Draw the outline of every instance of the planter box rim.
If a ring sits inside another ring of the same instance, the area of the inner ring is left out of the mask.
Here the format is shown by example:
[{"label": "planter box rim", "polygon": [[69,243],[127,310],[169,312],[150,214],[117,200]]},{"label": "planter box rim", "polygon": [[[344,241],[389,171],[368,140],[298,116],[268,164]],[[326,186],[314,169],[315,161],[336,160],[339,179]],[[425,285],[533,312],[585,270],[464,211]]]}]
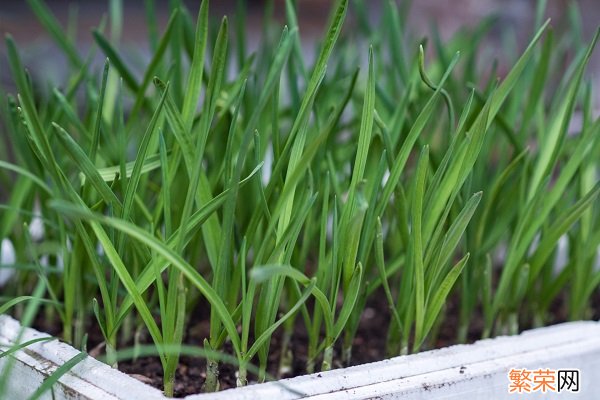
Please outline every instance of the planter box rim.
[{"label": "planter box rim", "polygon": [[[504,336],[479,341],[473,344],[461,344],[406,356],[396,357],[377,362],[239,388],[225,390],[217,393],[189,395],[185,400],[276,398],[280,400],[304,398],[342,398],[359,399],[377,396],[396,398],[434,398],[436,392],[445,393],[444,398],[452,398],[454,391],[459,396],[472,385],[478,386],[482,396],[507,394],[508,383],[507,374],[511,368],[577,368],[582,370],[582,384],[589,383],[591,389],[594,380],[600,377],[600,323],[593,321],[578,321],[530,330],[515,336]],[[167,399],[160,391],[102,363],[88,356],[61,378],[53,390],[61,395],[56,398],[111,399]],[[72,347],[55,339],[45,342],[38,342],[13,355],[20,366],[43,378],[55,371],[57,367],[79,353]],[[17,320],[0,314],[0,351],[16,339],[21,328]],[[27,327],[23,332],[20,342],[50,336]],[[71,392],[78,392],[80,397],[68,397]]]}]

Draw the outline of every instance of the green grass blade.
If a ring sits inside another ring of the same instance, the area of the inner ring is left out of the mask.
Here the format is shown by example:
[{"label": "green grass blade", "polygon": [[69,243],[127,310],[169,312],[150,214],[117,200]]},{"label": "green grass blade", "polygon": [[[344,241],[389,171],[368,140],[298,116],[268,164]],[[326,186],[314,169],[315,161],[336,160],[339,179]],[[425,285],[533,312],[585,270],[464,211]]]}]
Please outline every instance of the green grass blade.
[{"label": "green grass blade", "polygon": [[202,0],[198,14],[194,44],[194,52],[187,83],[182,110],[182,119],[187,130],[191,130],[195,111],[200,98],[204,66],[205,54],[208,35],[208,16],[209,0]]},{"label": "green grass blade", "polygon": [[432,291],[438,290],[435,283],[438,277],[446,264],[450,259],[454,253],[461,239],[479,204],[482,197],[482,192],[478,192],[473,195],[466,203],[464,207],[459,214],[454,220],[445,236],[438,254],[438,257],[435,262],[431,267],[430,272],[433,277],[431,281],[432,284],[429,288],[429,292],[428,296],[430,296]]},{"label": "green grass blade", "polygon": [[100,94],[98,100],[98,104],[95,119],[94,127],[92,135],[92,141],[90,147],[89,153],[89,157],[92,163],[95,164],[99,143],[101,131],[102,121],[102,116],[108,76],[109,74],[109,60],[105,59],[101,85],[100,90]]},{"label": "green grass blade", "polygon": [[[438,316],[438,315],[446,301],[446,299],[451,290],[461,273],[469,258],[469,253],[467,253],[451,270],[446,276],[440,285],[439,289],[435,293],[431,300],[428,302],[427,307],[426,316],[424,324],[423,333],[421,340],[425,340],[426,336],[433,326]],[[418,350],[422,343],[415,343]]]},{"label": "green grass blade", "polygon": [[22,176],[35,183],[48,194],[51,195],[52,191],[48,185],[35,174],[19,166],[3,160],[0,160],[0,168],[12,171]]},{"label": "green grass blade", "polygon": [[333,329],[332,343],[339,337],[346,327],[346,325],[352,313],[355,312],[354,307],[356,306],[357,300],[361,292],[361,286],[364,282],[362,280],[363,270],[362,265],[358,263],[349,281],[347,289],[345,293],[344,301],[335,322]]},{"label": "green grass blade", "polygon": [[551,254],[560,237],[566,233],[568,229],[572,226],[593,203],[600,192],[600,184],[596,184],[593,189],[566,211],[545,231],[536,251],[531,258],[530,263],[531,271],[529,275],[530,283],[533,283],[543,265]]},{"label": "green grass blade", "polygon": [[577,68],[576,74],[560,107],[550,125],[547,133],[543,135],[538,158],[534,168],[528,199],[531,199],[538,190],[543,179],[555,163],[567,133],[568,127],[585,69],[594,48],[600,35],[600,28],[596,33],[585,54]]},{"label": "green grass blade", "polygon": [[[117,165],[100,168],[96,169],[101,179],[105,182],[110,182],[114,181],[116,176],[121,174],[121,166]],[[140,171],[140,174],[145,174],[155,170],[161,167],[160,154],[150,156],[145,159]],[[135,164],[137,160],[135,160],[125,164],[125,174],[118,178],[131,178]],[[82,186],[85,182],[85,175],[81,177]]]},{"label": "green grass blade", "polygon": [[88,353],[82,352],[76,355],[60,366],[49,376],[42,383],[29,399],[30,400],[36,400],[42,397],[47,391],[51,390],[52,386],[58,382],[61,377],[67,373],[74,367],[83,360],[88,357]]},{"label": "green grass blade", "polygon": [[[130,276],[98,222],[112,227],[127,235],[131,238],[150,247],[179,270],[195,285],[211,304],[220,317],[222,322],[230,336],[235,351],[239,352],[239,337],[234,322],[222,301],[214,290],[194,268],[165,244],[145,231],[129,222],[92,213],[82,208],[59,201],[52,201],[51,206],[62,213],[87,220],[103,245],[108,244],[105,248],[106,254],[113,262],[136,305],[143,304],[140,311],[146,313],[147,308]],[[160,333],[156,330],[156,337],[161,339]],[[154,325],[143,319],[147,325]],[[155,340],[159,343],[163,340]]]},{"label": "green grass blade", "polygon": [[132,92],[137,93],[140,91],[140,85],[135,77],[135,75],[119,55],[118,53],[110,43],[99,30],[94,30],[92,33],[97,44],[118,72],[123,81],[129,88]]},{"label": "green grass blade", "polygon": [[65,29],[61,27],[57,19],[43,1],[39,0],[27,0],[27,2],[33,12],[58,45],[64,52],[72,65],[76,68],[81,68],[84,64],[74,44],[65,33]]},{"label": "green grass blade", "polygon": [[[188,225],[188,235],[185,243],[189,243],[192,238],[203,223],[219,208],[223,205],[227,197],[228,189],[217,196],[190,216],[190,222]],[[169,263],[160,259],[156,258],[143,268],[137,280],[136,285],[137,289],[141,293],[145,292],[156,278],[157,273],[162,273],[167,267]],[[119,323],[123,320],[129,309],[133,304],[133,300],[131,296],[127,296],[123,301],[119,312],[116,319]],[[167,240],[167,246],[173,249],[177,242],[179,235],[177,229]],[[261,166],[260,165],[252,171],[250,175],[240,182],[240,188],[249,182],[254,175],[259,171]]]},{"label": "green grass blade", "polygon": [[[168,85],[167,88],[161,97],[159,104],[157,106],[139,145],[135,161],[131,175],[129,179],[124,197],[123,206],[121,216],[123,220],[128,220],[132,214],[133,201],[141,178],[142,171],[150,141],[157,130],[158,123],[161,118],[166,97],[168,93]],[[122,239],[118,241],[118,248],[121,253],[123,244]]]},{"label": "green grass blade", "polygon": [[438,88],[430,98],[419,114],[406,137],[402,145],[384,188],[382,196],[377,207],[376,215],[382,215],[384,210],[397,186],[407,161],[412,151],[413,147],[426,125],[432,117],[435,109],[436,103],[439,98],[441,89],[448,78],[452,70],[458,61],[458,53],[454,58],[438,84]]},{"label": "green grass blade", "polygon": [[423,200],[425,192],[429,160],[429,150],[428,146],[424,146],[420,155],[417,167],[415,183],[415,187],[413,192],[412,211],[412,240],[413,245],[411,254],[414,264],[413,272],[415,285],[415,343],[421,343],[423,334],[423,326],[425,319],[425,273],[423,261],[424,257],[422,228],[423,210]]},{"label": "green grass blade", "polygon": [[505,101],[508,95],[516,84],[518,80],[533,54],[536,45],[551,20],[547,20],[538,31],[524,52],[495,92],[491,100],[490,109],[490,113],[486,127],[487,129],[500,110],[500,108]]},{"label": "green grass blade", "polygon": [[[288,164],[288,171],[294,171],[300,159],[305,142],[306,136],[306,123],[309,116],[309,112],[319,87],[326,72],[326,65],[335,44],[339,36],[346,13],[348,5],[348,0],[338,0],[325,36],[325,40],[323,44],[305,93],[301,105],[290,132],[290,138],[295,138],[287,143],[293,143]],[[277,235],[280,236],[285,230],[290,220],[293,209],[294,197],[294,190],[293,188],[290,197],[286,200],[282,215],[280,218],[277,230]]]},{"label": "green grass blade", "polygon": [[68,154],[82,171],[88,182],[95,188],[106,203],[114,207],[117,212],[121,212],[123,208],[122,204],[111,189],[102,178],[90,159],[86,155],[84,151],[62,127],[55,123],[52,123],[61,144]]},{"label": "green grass blade", "polygon": [[145,92],[156,73],[158,67],[162,61],[167,48],[170,42],[179,18],[179,14],[178,9],[175,9],[169,19],[165,32],[161,38],[156,51],[145,70],[141,83],[136,92],[136,100],[131,111],[128,122],[127,130],[129,131],[130,124],[138,119],[136,117],[139,110],[146,100]]},{"label": "green grass blade", "polygon": [[48,341],[55,340],[55,338],[50,336],[46,337],[36,338],[22,343],[16,344],[1,352],[0,355],[0,360],[4,357],[10,356],[12,354],[16,353],[16,352],[29,346],[36,343]]},{"label": "green grass blade", "polygon": [[61,303],[59,303],[53,300],[47,299],[41,299],[34,296],[20,296],[13,298],[0,306],[0,314],[4,314],[13,307],[21,303],[29,301],[34,301],[40,303],[48,304],[57,306],[58,307],[62,307]]}]

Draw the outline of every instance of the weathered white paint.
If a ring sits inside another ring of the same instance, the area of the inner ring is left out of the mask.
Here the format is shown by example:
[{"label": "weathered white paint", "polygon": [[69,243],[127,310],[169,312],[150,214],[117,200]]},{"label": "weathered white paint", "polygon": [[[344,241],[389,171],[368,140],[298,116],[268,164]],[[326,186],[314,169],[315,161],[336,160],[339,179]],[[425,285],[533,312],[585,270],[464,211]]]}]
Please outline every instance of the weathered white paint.
[{"label": "weathered white paint", "polygon": [[[528,331],[518,336],[482,340],[472,345],[459,345],[359,366],[210,394],[188,396],[186,400],[212,400],[273,399],[280,400],[304,398],[317,399],[464,399],[563,398],[596,399],[598,391],[594,384],[600,379],[600,323],[585,321],[569,323]],[[54,393],[57,399],[165,399],[160,392],[88,357],[61,379]],[[77,354],[77,350],[56,341],[34,345],[17,355],[17,369],[12,372],[10,391],[6,398],[14,399],[27,398],[47,375],[63,362]],[[579,394],[563,393],[544,396],[541,392],[518,396],[508,394],[508,372],[511,368],[544,369],[579,369],[581,373],[580,390]],[[19,324],[7,316],[0,316],[0,343],[10,342],[18,334]],[[45,335],[26,328],[22,341]],[[0,371],[4,364],[0,358]]]},{"label": "weathered white paint", "polygon": [[[92,358],[88,357],[79,363],[68,373],[62,376],[57,385],[53,386],[53,393],[47,392],[43,399],[70,400],[74,399],[99,400],[128,400],[143,399],[154,400],[165,399],[160,391],[141,382]],[[29,398],[39,386],[43,380],[54,372],[61,365],[79,353],[77,349],[56,340],[45,342],[39,342],[29,346],[26,350],[17,352],[10,373],[7,393],[0,393],[0,399],[20,400]],[[0,351],[13,343],[20,333],[21,327],[17,321],[7,316],[0,315]],[[25,329],[21,335],[20,343],[37,338],[49,336],[31,329]],[[10,357],[0,358],[0,374],[5,374],[4,369]]]},{"label": "weathered white paint", "polygon": [[[408,356],[398,357],[375,363],[280,381],[307,395],[303,398],[322,399],[477,399],[549,398],[538,392],[517,397],[508,393],[509,380],[506,373],[512,368],[542,369],[577,368],[581,370],[580,394],[562,393],[557,398],[597,399],[599,390],[594,385],[600,378],[600,323],[587,321],[569,323],[528,331],[518,336],[483,340],[471,345],[458,345]],[[276,383],[266,384],[223,392],[210,396],[203,395],[187,396],[187,400],[220,399],[245,399],[264,398],[281,400],[302,398],[289,392]]]}]

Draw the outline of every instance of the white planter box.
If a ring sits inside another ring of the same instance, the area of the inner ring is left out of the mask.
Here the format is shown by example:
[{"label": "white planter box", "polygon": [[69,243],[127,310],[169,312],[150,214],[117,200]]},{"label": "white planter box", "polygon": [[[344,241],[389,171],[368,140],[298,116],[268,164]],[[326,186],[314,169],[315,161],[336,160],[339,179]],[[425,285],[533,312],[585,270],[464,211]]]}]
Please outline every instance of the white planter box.
[{"label": "white planter box", "polygon": [[[145,384],[98,361],[91,357],[87,357],[79,363],[69,372],[61,377],[58,384],[54,385],[52,392],[47,392],[41,399],[56,400],[74,399],[105,400],[165,399],[160,391]],[[14,354],[15,361],[10,372],[7,393],[0,393],[0,399],[23,400],[28,399],[40,385],[43,380],[54,372],[61,365],[79,353],[76,349],[57,340],[36,343]],[[0,351],[6,348],[5,345],[13,344],[19,334],[21,327],[17,321],[7,316],[0,315]],[[21,343],[49,335],[27,328],[21,336]],[[0,359],[0,375],[4,374],[3,369],[7,362],[7,357]]]},{"label": "white planter box", "polygon": [[[483,340],[471,345],[459,345],[364,365],[246,387],[217,393],[187,396],[186,400],[221,399],[275,399],[279,400],[303,398],[318,399],[442,399],[564,398],[595,399],[600,391],[595,385],[595,381],[600,379],[600,323],[587,321],[568,323],[529,331],[517,336]],[[159,391],[140,382],[89,357],[84,360],[61,378],[46,398],[103,400],[108,399],[165,399]],[[37,343],[15,354],[16,363],[11,373],[9,391],[2,398],[18,400],[25,399],[60,365],[78,353],[76,349],[54,340]],[[532,370],[544,369],[576,369],[580,371],[579,392],[543,393],[538,389],[527,395],[516,396],[508,392],[509,384],[508,373],[512,368]],[[18,322],[6,316],[0,316],[0,347],[12,343],[21,329]],[[46,335],[27,328],[22,337],[22,342]],[[285,389],[284,385],[306,395],[300,396]],[[8,357],[0,359],[1,374]]]}]

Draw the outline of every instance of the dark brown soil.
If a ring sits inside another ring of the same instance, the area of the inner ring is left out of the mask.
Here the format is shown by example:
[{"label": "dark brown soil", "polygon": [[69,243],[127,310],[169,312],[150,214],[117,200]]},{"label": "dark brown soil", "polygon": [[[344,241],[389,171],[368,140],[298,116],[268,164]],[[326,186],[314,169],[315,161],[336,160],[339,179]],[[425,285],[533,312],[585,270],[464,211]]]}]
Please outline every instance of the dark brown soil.
[{"label": "dark brown soil", "polygon": [[[389,318],[387,303],[370,302],[364,311],[354,343],[353,349],[352,366],[381,360],[385,358],[386,333],[388,328]],[[279,378],[287,378],[306,374],[307,350],[307,336],[299,316],[297,325],[290,343],[290,349],[293,356],[291,370],[283,374],[278,374],[278,366],[281,354],[282,329],[278,330],[272,337],[268,373]],[[182,397],[200,392],[205,380],[206,360],[202,358],[182,356],[176,373],[175,396]],[[119,363],[119,369],[159,389],[163,389],[163,379],[161,363],[157,357],[146,357],[131,361]],[[208,315],[194,315],[188,337],[184,340],[187,344],[200,346],[209,333]],[[226,389],[236,387],[236,366],[220,363],[220,389]],[[336,348],[333,368],[343,367],[340,356],[340,348]],[[255,380],[256,376],[249,374],[249,381]],[[377,298],[385,300],[384,295]],[[208,307],[197,307],[204,310]]]},{"label": "dark brown soil", "polygon": [[[390,315],[385,297],[382,292],[380,296],[373,296],[365,309],[353,344],[352,365],[356,365],[378,361],[386,358],[386,335],[388,330]],[[185,356],[181,358],[176,378],[175,395],[181,397],[200,392],[205,378],[205,368],[206,364],[204,359]],[[158,358],[145,358],[118,365],[120,370],[131,374],[162,390],[162,369]],[[447,303],[443,322],[440,327],[436,341],[432,348],[445,347],[456,343],[457,335],[456,328],[459,324],[459,307],[458,296],[453,296]],[[278,377],[283,378],[306,374],[307,348],[307,336],[299,318],[290,346],[294,357],[291,371]],[[195,318],[201,317],[191,328],[193,335],[185,339],[188,344],[201,345],[204,338],[208,336],[207,316],[196,315]],[[280,351],[282,335],[280,330],[272,337],[269,373],[276,377],[278,363],[281,355]],[[471,343],[481,338],[483,323],[481,310],[477,309],[467,335],[467,343]],[[236,368],[231,365],[221,364],[220,384],[222,389],[235,387],[236,378],[235,376]],[[564,299],[559,297],[552,305],[553,313],[547,324],[566,322],[566,309]],[[339,345],[334,356],[334,368],[342,368]],[[520,330],[526,330],[532,327],[529,321],[521,321]],[[593,305],[600,305],[600,295],[594,298]],[[597,310],[593,318],[598,320]]]},{"label": "dark brown soil", "polygon": [[[353,344],[352,365],[357,365],[386,359],[386,338],[390,317],[387,303],[382,292],[381,296],[374,295],[365,308]],[[307,348],[307,336],[299,316],[290,345],[290,349],[293,355],[292,369],[281,376],[277,374],[279,360],[281,355],[282,328],[278,330],[272,337],[268,372],[273,376],[284,378],[306,374]],[[206,360],[202,358],[182,356],[176,373],[175,396],[182,397],[200,392],[205,379]],[[119,363],[119,369],[144,382],[162,390],[163,386],[162,368],[158,357],[143,357],[133,360]],[[436,341],[429,347],[438,348],[456,344],[459,316],[459,307],[458,296],[452,295],[443,311],[444,319],[439,329]],[[207,313],[208,307],[195,307],[199,311],[192,315],[185,343],[200,347],[209,334],[209,317]],[[545,324],[549,325],[567,321],[566,300],[560,295],[551,306],[551,314]],[[222,363],[220,367],[220,389],[235,388],[237,367]],[[477,309],[472,318],[466,341],[472,343],[480,338],[483,330],[483,322],[481,310]],[[60,328],[40,317],[34,322],[34,327],[60,337]],[[92,323],[88,330],[88,351],[102,343],[102,337],[97,328]],[[593,311],[592,319],[596,320],[600,319],[600,295],[597,290],[590,303]],[[334,354],[334,368],[342,367],[339,345]],[[520,323],[520,330],[531,329],[531,321],[524,318]],[[232,354],[231,346],[227,344],[224,350]],[[257,379],[254,375],[249,374],[249,381]],[[150,343],[150,338],[142,338],[145,342]]]}]

